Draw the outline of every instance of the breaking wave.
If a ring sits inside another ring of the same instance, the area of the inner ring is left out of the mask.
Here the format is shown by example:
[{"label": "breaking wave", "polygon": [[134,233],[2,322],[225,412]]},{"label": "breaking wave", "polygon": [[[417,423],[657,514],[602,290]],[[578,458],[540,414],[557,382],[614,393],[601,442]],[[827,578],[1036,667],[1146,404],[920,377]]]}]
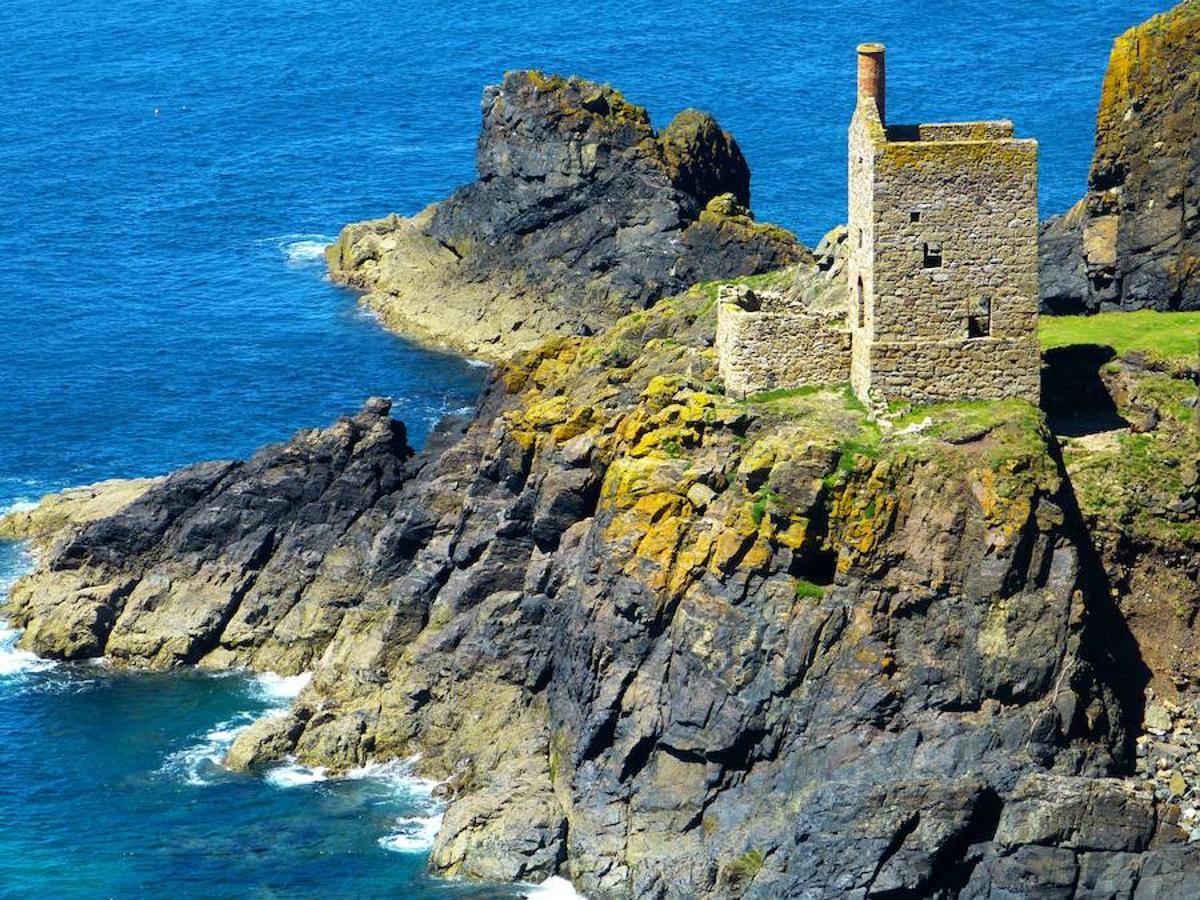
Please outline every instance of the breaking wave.
[{"label": "breaking wave", "polygon": [[300,267],[305,267],[323,262],[325,250],[334,240],[325,234],[289,234],[275,240],[276,245],[285,258],[289,266]]},{"label": "breaking wave", "polygon": [[[7,677],[50,669],[56,665],[55,661],[42,658],[29,651],[18,649],[16,645],[20,632],[0,620],[0,677]],[[5,578],[8,583],[0,584],[0,594],[6,594],[12,582]]]},{"label": "breaking wave", "polygon": [[559,876],[552,876],[540,884],[532,886],[523,894],[527,900],[586,900],[583,895],[577,892],[569,881]]},{"label": "breaking wave", "polygon": [[[292,676],[282,676],[269,672],[256,675],[251,684],[251,692],[257,699],[272,704],[265,710],[245,711],[215,725],[199,742],[168,755],[162,770],[192,786],[205,786],[229,772],[223,765],[224,757],[238,734],[258,719],[284,713],[288,710],[290,703],[308,683],[311,677],[310,672]],[[279,775],[275,781],[268,772],[267,780],[278,783],[292,777],[294,783],[303,783],[297,776]]]},{"label": "breaking wave", "polygon": [[293,763],[290,763],[270,769],[264,776],[267,782],[279,788],[289,788],[322,782],[327,780],[325,767],[310,767]]}]

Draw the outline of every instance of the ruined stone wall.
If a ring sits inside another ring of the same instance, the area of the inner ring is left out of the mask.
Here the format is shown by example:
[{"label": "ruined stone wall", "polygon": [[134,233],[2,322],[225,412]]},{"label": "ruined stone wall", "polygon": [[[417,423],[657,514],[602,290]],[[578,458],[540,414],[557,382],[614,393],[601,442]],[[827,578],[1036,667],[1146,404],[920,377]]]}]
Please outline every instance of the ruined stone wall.
[{"label": "ruined stone wall", "polygon": [[862,400],[908,400],[913,402],[1020,397],[1037,403],[1040,387],[1040,356],[1036,334],[1038,305],[1037,204],[1037,146],[1035,141],[1013,139],[1010,121],[884,127],[873,100],[860,98],[849,133],[848,309],[846,331],[832,341],[827,323],[801,309],[759,309],[753,295],[721,295],[717,345],[727,390],[736,396],[781,386],[849,380]]},{"label": "ruined stone wall", "polygon": [[1012,139],[1014,132],[1013,122],[1006,120],[986,121],[941,123],[924,123],[916,126],[917,140],[929,142],[934,141],[974,141]]},{"label": "ruined stone wall", "polygon": [[[1040,361],[1035,337],[1038,303],[1037,212],[1037,146],[1035,141],[1010,140],[889,142],[876,149],[873,188],[874,253],[871,262],[874,303],[866,377],[857,378],[855,388],[864,398],[870,392],[891,399],[919,400],[931,397],[966,399],[1021,396],[1036,402]],[[969,328],[974,316],[975,337]]]},{"label": "ruined stone wall", "polygon": [[782,292],[753,291],[743,286],[723,286],[719,294],[716,342],[720,373],[728,395],[738,398],[768,390],[818,384],[840,384],[849,381],[850,335],[840,324],[840,320],[813,314],[805,309],[800,301]]}]

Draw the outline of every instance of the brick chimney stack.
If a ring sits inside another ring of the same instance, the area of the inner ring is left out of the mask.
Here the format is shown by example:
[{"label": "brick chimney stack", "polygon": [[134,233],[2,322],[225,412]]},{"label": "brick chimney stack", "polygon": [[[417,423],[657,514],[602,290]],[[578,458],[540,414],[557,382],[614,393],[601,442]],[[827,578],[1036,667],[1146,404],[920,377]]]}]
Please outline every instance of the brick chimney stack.
[{"label": "brick chimney stack", "polygon": [[873,100],[876,104],[881,122],[886,124],[885,107],[885,46],[879,43],[863,43],[857,47],[858,59],[858,98],[860,102],[866,99]]}]

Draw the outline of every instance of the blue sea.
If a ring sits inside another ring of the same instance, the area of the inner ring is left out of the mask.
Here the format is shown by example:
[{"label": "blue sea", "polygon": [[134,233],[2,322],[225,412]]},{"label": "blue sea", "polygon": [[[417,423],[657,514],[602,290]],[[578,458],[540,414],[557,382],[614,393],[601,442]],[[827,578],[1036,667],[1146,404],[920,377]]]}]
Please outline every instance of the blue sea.
[{"label": "blue sea", "polygon": [[[1012,117],[1020,133],[1041,140],[1041,201],[1046,215],[1066,209],[1085,189],[1100,84],[1113,36],[1168,5],[1140,0],[1045,0],[1035,3],[898,0],[893,2],[517,3],[222,2],[218,0],[3,0],[0,20],[0,508],[34,500],[47,491],[104,478],[156,474],[198,459],[234,456],[353,411],[368,394],[389,394],[418,446],[439,415],[472,405],[486,373],[480,367],[388,335],[323,275],[320,251],[346,221],[417,210],[472,178],[480,90],[507,69],[530,66],[612,82],[663,126],[686,105],[708,109],[736,135],[753,169],[753,204],[760,218],[789,226],[810,244],[845,217],[845,131],[853,105],[854,44],[880,39],[889,45],[888,108],[892,121]],[[53,665],[14,650],[12,630],[0,632],[0,896],[291,897],[295,896],[516,897],[510,888],[447,883],[423,874],[437,806],[402,762],[384,761],[344,780],[288,765],[256,777],[228,774],[216,761],[238,727],[287,701],[298,682],[268,677],[115,672],[98,665]],[[0,544],[0,577],[8,581],[29,564],[22,547]]]}]

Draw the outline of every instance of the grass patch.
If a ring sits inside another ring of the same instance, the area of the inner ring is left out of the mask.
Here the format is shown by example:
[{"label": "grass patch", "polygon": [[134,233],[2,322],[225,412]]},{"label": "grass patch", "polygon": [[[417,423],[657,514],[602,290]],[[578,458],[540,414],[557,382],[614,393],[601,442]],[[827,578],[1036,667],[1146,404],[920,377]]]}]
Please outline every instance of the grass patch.
[{"label": "grass patch", "polygon": [[779,496],[774,492],[764,486],[757,492],[755,500],[750,509],[750,515],[755,527],[760,526],[770,505],[779,501]]},{"label": "grass patch", "polygon": [[1140,310],[1131,312],[1112,312],[1086,316],[1042,316],[1039,320],[1039,336],[1043,351],[1072,345],[1089,344],[1112,347],[1119,356],[1132,351],[1140,351],[1168,360],[1200,358],[1200,312],[1162,312]]},{"label": "grass patch", "polygon": [[805,385],[797,388],[780,388],[751,395],[745,398],[745,402],[751,404],[764,404],[786,399],[811,395],[825,389],[822,385]]},{"label": "grass patch", "polygon": [[749,851],[729,862],[726,868],[726,879],[730,885],[740,887],[744,886],[754,878],[762,868],[765,860],[764,854],[758,850],[754,849]]},{"label": "grass patch", "polygon": [[798,599],[802,598],[813,599],[820,599],[824,597],[825,590],[823,587],[803,578],[798,578],[794,584],[795,595]]},{"label": "grass patch", "polygon": [[793,265],[764,273],[724,280],[719,280],[699,283],[693,288],[715,304],[720,286],[725,285],[742,285],[755,289],[783,289],[789,286],[796,277],[797,266]]}]

